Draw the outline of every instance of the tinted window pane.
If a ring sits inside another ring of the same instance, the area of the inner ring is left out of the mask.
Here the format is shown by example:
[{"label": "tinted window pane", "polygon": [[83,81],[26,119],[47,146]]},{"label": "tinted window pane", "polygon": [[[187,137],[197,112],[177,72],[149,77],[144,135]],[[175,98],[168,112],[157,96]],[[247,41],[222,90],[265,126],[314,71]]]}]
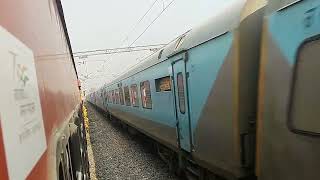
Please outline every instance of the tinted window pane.
[{"label": "tinted window pane", "polygon": [[152,101],[151,96],[150,85],[149,81],[143,81],[145,82],[141,82],[140,85],[142,106],[145,108],[151,109],[152,107]]},{"label": "tinted window pane", "polygon": [[127,85],[125,88],[124,86],[124,93],[125,99],[125,103],[127,106],[131,106],[130,95],[129,89]]},{"label": "tinted window pane", "polygon": [[182,73],[178,73],[177,76],[177,81],[178,91],[179,107],[181,113],[185,113],[185,99],[184,84],[183,74]]},{"label": "tinted window pane", "polygon": [[139,107],[139,106],[138,91],[137,86],[136,84],[132,84],[130,90],[131,88],[131,102],[134,107]]},{"label": "tinted window pane", "polygon": [[318,41],[313,41],[306,44],[301,48],[298,56],[295,73],[292,96],[291,109],[290,113],[292,123],[295,129],[316,133],[320,133],[320,40],[316,40]]},{"label": "tinted window pane", "polygon": [[107,90],[104,90],[105,103],[106,102],[108,102],[108,94]]},{"label": "tinted window pane", "polygon": [[119,88],[120,104],[123,105],[124,105],[123,91],[122,87]]},{"label": "tinted window pane", "polygon": [[170,76],[165,77],[161,78],[155,80],[156,87],[156,91],[158,92],[167,91],[171,91],[171,81]]},{"label": "tinted window pane", "polygon": [[109,91],[109,103],[112,103],[112,93],[113,92]]},{"label": "tinted window pane", "polygon": [[114,91],[114,104],[118,103],[117,102],[117,99],[116,90],[112,90]]},{"label": "tinted window pane", "polygon": [[115,91],[116,104],[119,104],[119,90],[117,88]]},{"label": "tinted window pane", "polygon": [[114,105],[116,101],[115,100],[115,94],[113,89],[112,92],[112,102]]}]

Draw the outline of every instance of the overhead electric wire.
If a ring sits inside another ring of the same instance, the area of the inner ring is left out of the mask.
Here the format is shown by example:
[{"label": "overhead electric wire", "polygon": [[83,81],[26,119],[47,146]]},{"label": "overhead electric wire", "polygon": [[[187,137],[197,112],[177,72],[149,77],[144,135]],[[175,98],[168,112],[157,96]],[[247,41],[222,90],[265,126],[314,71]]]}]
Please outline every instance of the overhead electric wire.
[{"label": "overhead electric wire", "polygon": [[143,63],[143,62],[154,54],[155,54],[155,52],[150,54],[146,56],[145,56],[139,61],[136,63],[132,65],[127,68],[126,69],[126,70],[118,74],[118,78],[119,77],[125,74],[131,70],[131,69],[135,67],[141,63]]},{"label": "overhead electric wire", "polygon": [[[167,6],[163,8],[163,9],[158,15],[144,30],[129,46],[130,47],[146,32],[151,26],[163,13],[164,11],[165,13],[165,10],[169,8],[169,6],[176,0],[172,0]],[[152,53],[151,54],[146,56],[143,58],[142,59],[142,60],[134,64],[128,68],[122,73],[120,74],[122,75],[126,73],[136,66],[143,62],[144,62],[144,60],[153,55],[156,52]]]},{"label": "overhead electric wire", "polygon": [[[162,15],[165,10],[169,8],[169,6],[176,0],[172,0],[158,15],[144,30],[129,46],[130,47],[132,47],[133,44],[147,31],[149,27],[151,27],[152,24],[155,23],[156,20]],[[120,75],[124,74],[130,70],[134,67],[138,65],[144,61],[146,59],[155,53],[156,52],[152,53],[151,54],[146,56],[147,57],[142,58],[142,60],[134,64],[128,68],[122,73]],[[145,13],[146,14],[147,14],[149,10]],[[166,45],[168,44],[164,44],[164,46]],[[156,0],[154,3],[154,5],[156,1],[157,2]],[[152,8],[151,6],[150,10]],[[143,18],[145,16],[144,14]],[[109,60],[111,58],[110,56]]]},{"label": "overhead electric wire", "polygon": [[[143,35],[155,22],[170,6],[175,0],[173,0],[165,7],[164,7],[162,11],[158,14],[156,18],[152,20],[152,21],[143,31],[128,47],[124,48],[119,48],[122,49],[129,49],[134,47],[132,45],[143,36]],[[144,15],[140,18],[136,24],[133,29],[133,31],[136,27],[143,19],[149,12],[158,0],[155,0]],[[122,73],[120,75],[124,74],[134,67],[141,63],[146,59],[155,53],[151,53],[151,54],[145,57],[140,61],[131,66],[126,70]],[[98,70],[96,70],[96,72],[88,74],[87,77],[87,79],[93,79],[88,76],[94,75],[97,75],[100,71],[100,69],[103,69],[105,65],[106,61],[108,61],[110,60],[112,56],[108,58]],[[114,53],[97,53],[95,54],[92,55],[109,54],[116,54]],[[131,32],[130,31],[124,41],[126,40]],[[166,44],[160,44],[163,46],[168,45]]]},{"label": "overhead electric wire", "polygon": [[102,49],[90,50],[84,51],[80,51],[73,53],[74,55],[77,54],[89,53],[93,52],[106,51],[118,50],[125,49],[130,49],[141,48],[154,47],[163,46],[167,44],[152,44],[150,45],[142,45],[138,46],[124,47],[112,48]]},{"label": "overhead electric wire", "polygon": [[[122,51],[114,52],[110,52],[98,53],[86,55],[76,56],[73,57],[93,56],[100,55],[105,55],[119,53],[131,52],[138,51],[151,50],[150,48],[136,49],[136,50],[132,48],[116,48],[119,49],[123,49]],[[78,61],[78,64],[80,61],[80,63],[97,61],[101,61],[103,62],[102,66],[98,68],[95,72],[87,74],[87,77],[89,77],[98,73],[100,73],[100,70],[104,68],[107,61],[111,60],[111,57],[107,58],[109,59],[103,60],[86,60]],[[165,44],[155,44],[157,45],[140,46],[136,46],[133,48],[142,47],[149,47],[160,46],[167,45]],[[90,51],[93,52],[95,51]],[[113,49],[115,49],[114,47]]]},{"label": "overhead electric wire", "polygon": [[[122,42],[122,44],[121,47],[126,40],[127,40],[131,32],[135,30],[135,29],[146,16],[154,6],[158,0],[155,0],[144,14],[133,27],[131,31],[130,30],[126,37]],[[167,44],[156,44],[158,45],[154,45],[155,46],[164,46]],[[114,55],[111,55],[108,59],[107,61],[109,61],[112,57]],[[104,61],[102,67],[103,68],[105,64],[105,63]],[[150,45],[150,46],[154,46],[152,45]],[[128,47],[129,48],[132,46]],[[97,71],[99,71],[98,69]]]},{"label": "overhead electric wire", "polygon": [[121,51],[109,52],[104,52],[91,54],[79,55],[73,56],[76,57],[80,58],[86,56],[84,57],[89,56],[94,56],[101,55],[116,54],[121,53],[132,52],[143,51],[157,49],[155,48],[145,48],[141,49],[135,49],[129,50],[131,49],[125,49]]},{"label": "overhead electric wire", "polygon": [[[153,47],[157,47],[167,45],[165,44],[152,44],[150,45],[142,45],[138,46],[124,47],[113,48],[101,49],[89,50],[74,52],[73,55],[89,53],[97,52],[104,51],[102,52],[110,51],[126,49],[131,49],[142,48]],[[55,54],[41,55],[35,56],[38,58],[48,57],[55,56],[69,55],[69,53],[59,53]]]},{"label": "overhead electric wire", "polygon": [[133,27],[132,29],[131,27],[131,29],[124,40],[123,40],[122,44],[126,41],[131,33],[131,31],[132,33],[144,18],[150,11],[154,6],[158,0],[155,0],[144,14]]},{"label": "overhead electric wire", "polygon": [[[163,9],[160,13],[144,30],[129,46],[129,48],[132,47],[133,44],[145,33],[158,18],[162,15],[165,10],[169,8],[169,6],[176,0],[172,0],[167,6],[163,8]],[[144,15],[138,20],[138,22],[134,27],[138,25],[142,20],[149,12],[158,0],[155,0]],[[110,57],[109,58],[109,59],[102,63],[104,64],[94,73],[91,73],[87,76],[98,73],[101,68],[103,69],[106,62],[110,60],[112,56]],[[142,62],[139,62],[135,64],[134,63],[133,67],[139,64],[140,63]],[[128,34],[126,38],[124,41],[128,38]],[[167,44],[163,44],[164,47]],[[130,70],[132,67],[131,67],[127,70]],[[145,59],[144,57],[142,61]],[[151,56],[153,54],[152,52]],[[130,31],[129,34],[131,33]]]},{"label": "overhead electric wire", "polygon": [[[133,32],[140,23],[146,16],[158,1],[159,0],[155,0],[148,9],[138,21],[131,29],[126,36],[126,37],[122,42],[122,46],[124,43],[128,38],[131,33],[132,32]],[[109,61],[112,57],[112,55],[106,60],[101,60],[104,61],[102,67],[103,68],[105,64],[105,61]],[[154,46],[164,46],[167,44],[158,44],[154,45],[150,45],[147,47],[151,46],[149,47]],[[99,72],[99,70],[97,70],[96,73],[93,74],[95,74]],[[132,47],[124,47],[127,48],[134,48]],[[139,46],[134,46],[137,47]]]},{"label": "overhead electric wire", "polygon": [[[126,70],[118,74],[108,74],[111,75],[113,77],[118,75],[119,76],[120,76],[126,73],[136,66],[143,62],[148,58],[154,54],[155,54],[155,52],[150,54],[146,56],[145,56],[138,62],[132,65],[127,68],[126,69]],[[101,69],[104,69],[100,67],[99,69],[92,73],[89,73],[86,78],[86,80],[91,80],[97,78],[101,76],[105,77],[106,75],[107,74],[100,75],[96,75],[99,74]],[[107,66],[108,70],[109,69],[111,68]],[[109,60],[111,59],[106,59]],[[93,77],[94,76],[96,77]]]},{"label": "overhead electric wire", "polygon": [[[100,61],[104,61],[102,65],[102,66],[95,70],[97,71],[90,73],[87,75],[88,77],[94,75],[98,74],[100,70],[104,68],[106,62],[111,60],[111,56],[112,57],[111,55],[108,59],[104,60],[98,60]],[[168,44],[159,44],[157,45],[162,45],[162,47]],[[156,52],[152,52],[154,53],[150,53],[152,54],[147,56],[149,57],[150,56]],[[145,59],[144,57],[142,61],[146,59],[146,57]],[[137,64],[134,65],[136,65],[140,63],[139,61]],[[108,53],[103,53],[106,54]],[[136,45],[135,47],[137,47]],[[86,62],[88,62],[87,60]]]},{"label": "overhead electric wire", "polygon": [[131,47],[145,32],[150,28],[148,27],[152,27],[150,26],[164,13],[162,12],[166,12],[164,11],[169,8],[169,6],[176,0],[172,0],[159,14],[145,29],[144,30],[130,45],[128,46]]}]

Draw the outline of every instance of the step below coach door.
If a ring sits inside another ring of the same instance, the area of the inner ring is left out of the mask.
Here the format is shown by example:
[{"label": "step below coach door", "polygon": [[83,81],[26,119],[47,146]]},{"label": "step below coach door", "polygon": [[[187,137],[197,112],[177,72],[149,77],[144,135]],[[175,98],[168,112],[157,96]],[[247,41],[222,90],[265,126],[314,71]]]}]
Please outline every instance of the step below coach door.
[{"label": "step below coach door", "polygon": [[176,111],[177,127],[179,138],[179,143],[181,148],[186,151],[189,152],[191,151],[191,146],[190,125],[189,112],[188,103],[187,82],[186,70],[185,63],[185,54],[182,54],[175,57],[174,56],[175,60],[172,63],[172,77],[174,88],[175,101]]}]

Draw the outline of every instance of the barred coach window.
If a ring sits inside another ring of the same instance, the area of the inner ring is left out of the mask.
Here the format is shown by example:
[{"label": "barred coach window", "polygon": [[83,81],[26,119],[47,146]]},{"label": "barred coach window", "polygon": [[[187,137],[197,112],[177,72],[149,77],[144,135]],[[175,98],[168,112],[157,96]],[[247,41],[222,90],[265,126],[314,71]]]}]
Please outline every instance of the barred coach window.
[{"label": "barred coach window", "polygon": [[131,102],[134,107],[139,107],[138,91],[137,85],[136,84],[132,84],[130,90],[131,88]]},{"label": "barred coach window", "polygon": [[119,104],[120,100],[119,99],[119,90],[117,89],[116,88],[115,93],[116,104]]},{"label": "barred coach window", "polygon": [[112,103],[115,104],[115,95],[114,90],[111,91],[112,97]]},{"label": "barred coach window", "polygon": [[122,105],[124,105],[124,103],[123,90],[121,86],[119,89],[120,103]]},{"label": "barred coach window", "polygon": [[112,103],[113,102],[112,97],[112,91],[109,91],[109,103]]},{"label": "barred coach window", "polygon": [[152,101],[151,96],[150,85],[149,81],[145,81],[140,83],[141,97],[142,105],[143,107],[148,109],[152,109]]},{"label": "barred coach window", "polygon": [[292,130],[308,134],[313,134],[320,135],[320,119],[319,121],[320,113],[320,85],[319,81],[320,77],[320,36],[308,42],[301,46],[296,62],[294,72],[292,88],[291,97],[291,101],[289,109],[289,128],[292,128]]},{"label": "barred coach window", "polygon": [[114,90],[114,94],[115,104],[118,104],[118,101],[117,90]]},{"label": "barred coach window", "polygon": [[181,72],[177,74],[177,82],[178,94],[179,104],[180,112],[184,114],[185,112],[185,95],[184,84],[183,75]]},{"label": "barred coach window", "polygon": [[104,90],[105,103],[106,102],[108,102],[108,94],[107,90]]},{"label": "barred coach window", "polygon": [[111,95],[109,94],[111,94],[109,90],[107,93],[108,99],[108,103],[112,102],[111,101]]},{"label": "barred coach window", "polygon": [[125,103],[127,106],[131,106],[130,95],[129,89],[127,85],[125,88],[124,86],[124,91]]},{"label": "barred coach window", "polygon": [[167,77],[163,77],[155,80],[156,90],[156,92],[171,91],[171,81],[170,76],[165,76]]},{"label": "barred coach window", "polygon": [[109,91],[106,91],[107,101],[108,104],[110,100]]}]

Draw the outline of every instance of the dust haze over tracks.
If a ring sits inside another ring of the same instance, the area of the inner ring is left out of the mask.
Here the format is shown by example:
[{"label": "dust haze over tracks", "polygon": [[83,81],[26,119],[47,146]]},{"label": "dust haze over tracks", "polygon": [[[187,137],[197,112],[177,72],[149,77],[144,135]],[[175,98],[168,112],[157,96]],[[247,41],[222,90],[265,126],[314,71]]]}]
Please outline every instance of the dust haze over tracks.
[{"label": "dust haze over tracks", "polygon": [[178,178],[169,173],[168,167],[152,149],[149,142],[140,137],[133,137],[127,132],[120,127],[120,125],[111,122],[99,112],[90,104],[86,104],[88,112],[88,117],[90,121],[90,136],[96,167],[96,175],[99,180],[107,179],[114,180],[112,179],[127,180],[178,180]]}]

